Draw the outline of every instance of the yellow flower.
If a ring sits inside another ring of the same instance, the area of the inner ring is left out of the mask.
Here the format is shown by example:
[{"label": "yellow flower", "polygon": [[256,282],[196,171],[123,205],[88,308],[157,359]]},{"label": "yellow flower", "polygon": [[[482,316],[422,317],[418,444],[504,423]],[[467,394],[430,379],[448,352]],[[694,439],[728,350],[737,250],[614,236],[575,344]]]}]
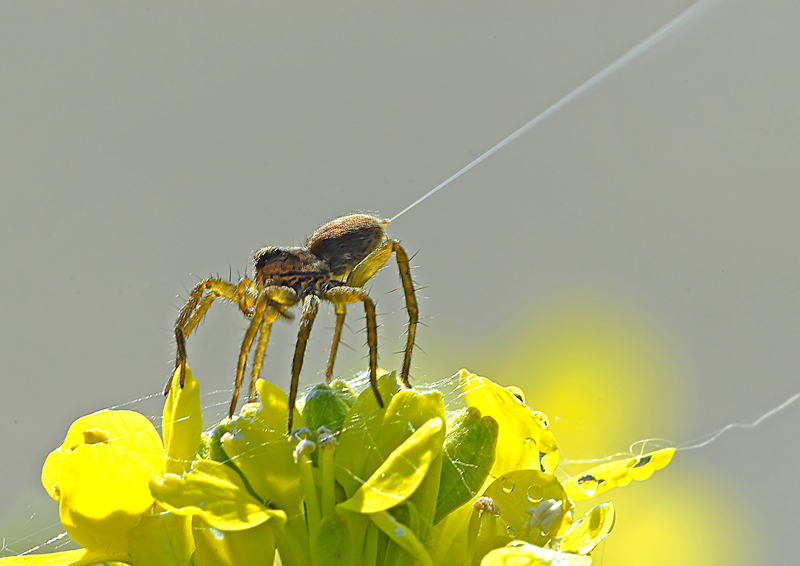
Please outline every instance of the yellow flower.
[{"label": "yellow flower", "polygon": [[43,467],[42,480],[45,489],[59,504],[59,513],[63,527],[74,541],[83,546],[84,550],[48,555],[36,555],[0,559],[0,564],[64,564],[85,565],[111,561],[131,563],[138,554],[159,555],[158,542],[167,542],[173,559],[176,549],[182,548],[186,564],[193,548],[190,531],[182,524],[174,524],[174,519],[154,509],[154,499],[149,488],[150,479],[168,470],[184,470],[195,457],[199,444],[202,427],[199,386],[188,369],[184,388],[174,387],[166,401],[163,420],[164,442],[148,419],[136,412],[105,410],[77,419],[69,429],[63,443],[49,455]]},{"label": "yellow flower", "polygon": [[289,398],[279,388],[262,380],[257,383],[260,402],[245,405],[237,416],[223,420],[202,436],[198,384],[188,373],[185,389],[169,397],[164,411],[164,445],[146,418],[127,411],[104,411],[75,421],[62,445],[47,458],[42,483],[59,503],[64,526],[86,551],[0,560],[0,564],[53,564],[88,565],[110,560],[132,564],[215,566],[251,565],[326,566],[335,564],[400,566],[589,565],[588,556],[612,530],[616,515],[610,502],[597,505],[578,521],[573,520],[575,502],[647,477],[668,463],[673,451],[665,450],[625,460],[606,463],[571,478],[557,467],[559,451],[545,415],[528,408],[519,389],[505,388],[462,369],[457,378],[466,407],[447,414],[440,390],[400,389],[394,374],[381,373],[377,383],[385,405],[379,406],[370,388],[357,395],[342,381],[316,386],[307,394],[293,420],[301,427],[288,436],[283,431]]}]

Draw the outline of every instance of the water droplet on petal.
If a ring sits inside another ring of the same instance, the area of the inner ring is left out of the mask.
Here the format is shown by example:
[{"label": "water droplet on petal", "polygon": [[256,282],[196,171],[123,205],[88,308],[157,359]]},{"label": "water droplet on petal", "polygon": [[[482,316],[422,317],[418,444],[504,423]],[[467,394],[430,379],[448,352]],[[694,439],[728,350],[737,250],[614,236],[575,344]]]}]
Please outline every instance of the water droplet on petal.
[{"label": "water droplet on petal", "polygon": [[509,479],[510,480],[506,480],[502,485],[502,491],[506,493],[510,493],[514,490],[515,486],[515,482]]},{"label": "water droplet on petal", "polygon": [[541,501],[543,497],[544,491],[543,487],[539,484],[534,484],[528,487],[527,494],[527,499],[533,503],[537,503]]},{"label": "water droplet on petal", "polygon": [[593,496],[597,491],[599,487],[599,481],[593,476],[589,474],[586,474],[578,478],[577,483],[578,487],[585,495],[589,496]]},{"label": "water droplet on petal", "polygon": [[525,398],[524,394],[520,388],[514,386],[510,386],[505,389],[510,392],[518,401],[524,404],[525,402]]},{"label": "water droplet on petal", "polygon": [[511,538],[516,538],[517,534],[517,530],[513,527],[511,526],[507,526],[506,530],[506,534]]}]

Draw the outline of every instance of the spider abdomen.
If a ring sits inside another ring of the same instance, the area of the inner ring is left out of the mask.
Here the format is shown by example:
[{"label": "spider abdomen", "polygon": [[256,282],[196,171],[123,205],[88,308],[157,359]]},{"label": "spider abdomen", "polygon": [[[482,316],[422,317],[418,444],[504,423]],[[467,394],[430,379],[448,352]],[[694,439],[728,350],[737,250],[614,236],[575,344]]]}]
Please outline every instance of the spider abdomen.
[{"label": "spider abdomen", "polygon": [[306,241],[307,248],[313,255],[323,260],[329,267],[334,277],[341,277],[353,269],[356,265],[373,251],[386,239],[385,228],[386,222],[370,215],[364,214],[353,214],[335,219],[318,228]]}]

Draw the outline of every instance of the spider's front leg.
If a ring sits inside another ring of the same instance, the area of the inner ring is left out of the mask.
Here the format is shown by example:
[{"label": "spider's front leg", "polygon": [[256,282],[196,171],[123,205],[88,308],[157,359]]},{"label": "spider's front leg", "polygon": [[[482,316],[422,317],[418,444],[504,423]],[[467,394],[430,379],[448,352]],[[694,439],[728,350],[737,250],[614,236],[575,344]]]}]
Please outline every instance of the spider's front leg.
[{"label": "spider's front leg", "polygon": [[398,241],[392,240],[385,240],[382,244],[359,263],[347,277],[346,282],[348,286],[360,288],[385,265],[392,253],[395,254],[403,287],[409,320],[407,334],[407,342],[401,374],[402,380],[406,387],[410,387],[409,378],[411,363],[411,358],[415,341],[416,330],[419,318],[418,307],[407,254]]},{"label": "spider's front leg", "polygon": [[[238,305],[241,311],[247,316],[251,316],[255,300],[252,291],[254,284],[249,278],[243,278],[237,286],[229,282],[214,278],[209,278],[198,283],[193,289],[187,302],[181,310],[175,324],[175,331],[177,351],[175,368],[180,368],[179,383],[182,388],[184,384],[187,357],[186,350],[186,340],[194,329],[204,317],[215,299],[222,298]],[[171,374],[165,387],[164,394],[168,393],[171,387],[173,378]]]},{"label": "spider's front leg", "polygon": [[253,401],[255,397],[255,385],[260,373],[271,329],[272,323],[285,312],[287,308],[297,302],[297,295],[294,290],[288,287],[271,285],[264,288],[257,297],[252,314],[252,319],[245,334],[240,350],[234,387],[234,391],[229,411],[229,416],[233,416],[237,405],[247,359],[257,333],[261,331],[255,353],[248,400]]}]

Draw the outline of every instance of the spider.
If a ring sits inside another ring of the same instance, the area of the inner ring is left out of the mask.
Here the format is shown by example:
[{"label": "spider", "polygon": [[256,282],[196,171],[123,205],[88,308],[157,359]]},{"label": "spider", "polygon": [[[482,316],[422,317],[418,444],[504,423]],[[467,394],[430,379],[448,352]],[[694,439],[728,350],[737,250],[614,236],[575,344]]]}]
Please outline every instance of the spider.
[{"label": "spider", "polygon": [[[180,368],[179,380],[182,388],[184,383],[187,354],[185,340],[204,317],[216,297],[235,303],[243,314],[251,320],[242,342],[229,415],[234,416],[248,356],[256,341],[248,400],[255,400],[255,384],[260,374],[273,321],[281,317],[292,318],[285,312],[292,306],[302,302],[300,326],[292,363],[287,430],[291,433],[298,386],[306,345],[322,299],[335,305],[336,322],[326,373],[326,382],[330,383],[348,304],[363,302],[366,316],[367,342],[369,350],[369,377],[372,390],[381,408],[383,404],[377,385],[377,323],[374,303],[362,286],[395,254],[404,293],[409,320],[401,378],[405,386],[409,387],[409,372],[418,319],[418,308],[406,252],[397,241],[386,238],[385,229],[388,222],[366,214],[351,214],[328,222],[313,232],[302,247],[265,247],[256,252],[254,259],[255,280],[244,277],[236,284],[216,278],[205,279],[195,286],[176,320],[175,333],[177,346],[176,369]],[[170,377],[165,389],[165,394],[169,392],[174,378]]]}]

